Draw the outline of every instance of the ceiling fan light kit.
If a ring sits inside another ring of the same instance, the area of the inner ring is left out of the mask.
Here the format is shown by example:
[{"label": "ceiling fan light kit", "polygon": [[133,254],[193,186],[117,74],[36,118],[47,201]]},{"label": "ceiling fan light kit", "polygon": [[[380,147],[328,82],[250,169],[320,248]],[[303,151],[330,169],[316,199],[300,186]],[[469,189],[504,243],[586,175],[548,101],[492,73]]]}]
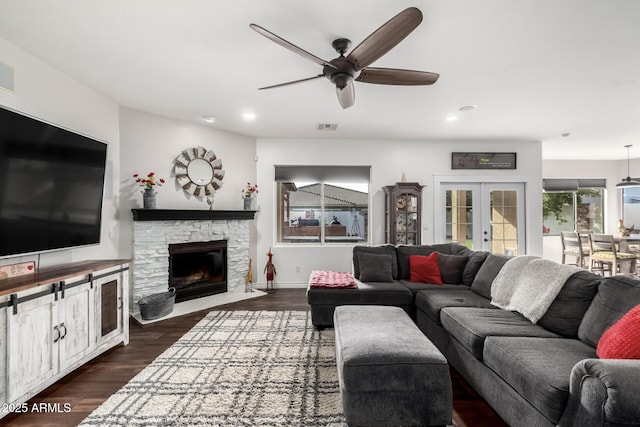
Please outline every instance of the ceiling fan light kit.
[{"label": "ceiling fan light kit", "polygon": [[422,71],[390,68],[376,68],[368,66],[393,48],[412,32],[422,21],[422,12],[413,6],[404,10],[392,18],[372,33],[346,56],[345,55],[351,46],[351,40],[344,38],[339,38],[333,41],[332,45],[340,57],[327,61],[304,50],[269,31],[255,24],[250,24],[250,28],[279,45],[319,65],[323,65],[322,73],[315,76],[260,88],[259,90],[270,89],[310,81],[324,76],[335,85],[338,100],[342,108],[348,108],[355,104],[355,94],[354,81],[373,84],[408,86],[425,85],[431,85],[437,81],[440,74]]},{"label": "ceiling fan light kit", "polygon": [[633,145],[624,145],[627,149],[627,177],[622,179],[616,186],[618,188],[624,188],[639,187],[640,185],[640,181],[635,180],[630,177],[630,161],[629,148]]}]

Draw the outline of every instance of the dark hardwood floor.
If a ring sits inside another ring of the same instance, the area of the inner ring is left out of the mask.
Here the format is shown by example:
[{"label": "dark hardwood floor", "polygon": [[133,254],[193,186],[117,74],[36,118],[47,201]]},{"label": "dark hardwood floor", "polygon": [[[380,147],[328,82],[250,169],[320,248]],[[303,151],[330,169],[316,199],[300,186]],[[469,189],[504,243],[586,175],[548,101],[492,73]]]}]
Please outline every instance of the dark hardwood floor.
[{"label": "dark hardwood floor", "polygon": [[[264,296],[221,306],[158,322],[141,327],[135,321],[131,321],[129,345],[114,348],[76,370],[42,392],[28,402],[29,412],[21,414],[11,414],[0,420],[1,426],[75,426],[110,396],[124,385],[207,314],[210,310],[309,310],[304,289],[280,289]],[[506,425],[495,413],[466,383],[456,372],[452,370],[452,378],[454,398],[454,420],[459,427],[498,427]],[[39,413],[32,408],[40,408],[42,403],[49,404],[49,408],[60,407],[60,412],[43,411]],[[64,404],[70,405],[70,412],[65,412]]]}]

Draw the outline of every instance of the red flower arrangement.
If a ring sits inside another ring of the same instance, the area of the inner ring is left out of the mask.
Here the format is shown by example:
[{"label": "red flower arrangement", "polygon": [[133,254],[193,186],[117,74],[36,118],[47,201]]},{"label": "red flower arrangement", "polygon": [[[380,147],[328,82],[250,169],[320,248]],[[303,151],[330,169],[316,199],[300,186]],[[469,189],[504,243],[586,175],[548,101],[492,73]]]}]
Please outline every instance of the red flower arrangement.
[{"label": "red flower arrangement", "polygon": [[157,186],[162,186],[166,181],[162,178],[156,179],[154,172],[151,172],[146,175],[146,178],[140,177],[139,173],[133,174],[135,181],[140,187],[144,187],[146,189],[151,189]]},{"label": "red flower arrangement", "polygon": [[248,181],[246,186],[242,191],[244,195],[244,197],[250,197],[259,192],[258,189],[258,185],[256,184],[252,184]]}]

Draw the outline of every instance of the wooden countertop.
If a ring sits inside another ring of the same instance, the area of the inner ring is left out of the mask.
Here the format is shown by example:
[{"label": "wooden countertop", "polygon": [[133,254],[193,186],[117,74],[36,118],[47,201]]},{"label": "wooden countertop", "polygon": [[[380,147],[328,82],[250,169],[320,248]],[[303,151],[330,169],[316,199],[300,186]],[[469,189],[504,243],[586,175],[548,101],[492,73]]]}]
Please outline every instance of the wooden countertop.
[{"label": "wooden countertop", "polygon": [[131,263],[131,259],[114,259],[110,260],[90,260],[82,261],[51,267],[43,268],[32,274],[5,279],[0,280],[0,296],[14,293],[42,285],[45,285],[77,276],[91,273],[95,271],[123,264]]}]

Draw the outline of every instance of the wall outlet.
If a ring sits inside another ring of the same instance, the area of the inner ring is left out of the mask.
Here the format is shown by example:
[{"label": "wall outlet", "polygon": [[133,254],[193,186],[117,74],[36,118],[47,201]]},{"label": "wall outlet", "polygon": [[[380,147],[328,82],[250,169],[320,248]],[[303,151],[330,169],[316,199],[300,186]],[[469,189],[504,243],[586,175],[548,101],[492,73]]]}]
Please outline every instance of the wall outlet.
[{"label": "wall outlet", "polygon": [[295,272],[298,273],[302,272],[301,271],[300,266],[296,266],[295,268]]}]

